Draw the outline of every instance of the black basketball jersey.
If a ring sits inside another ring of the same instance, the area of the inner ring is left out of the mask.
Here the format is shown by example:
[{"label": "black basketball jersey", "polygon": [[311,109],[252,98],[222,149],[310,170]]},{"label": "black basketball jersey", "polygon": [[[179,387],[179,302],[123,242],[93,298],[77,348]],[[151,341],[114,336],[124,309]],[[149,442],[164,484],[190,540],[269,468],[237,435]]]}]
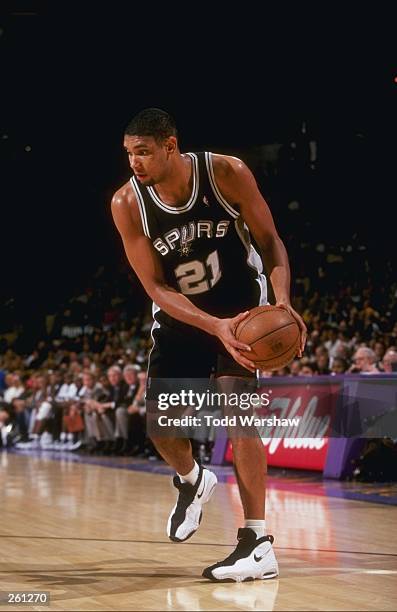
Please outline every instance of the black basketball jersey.
[{"label": "black basketball jersey", "polygon": [[[214,316],[229,317],[267,301],[266,281],[261,258],[251,244],[249,230],[237,211],[223,198],[216,184],[212,163],[212,154],[207,152],[187,153],[191,158],[193,171],[193,184],[191,196],[186,204],[178,207],[168,205],[161,201],[154,188],[141,185],[134,175],[130,180],[137,199],[145,235],[151,240],[163,263],[164,274],[168,284],[189,298],[196,306]],[[153,313],[157,321],[176,324],[175,320],[162,312],[154,305]]]}]

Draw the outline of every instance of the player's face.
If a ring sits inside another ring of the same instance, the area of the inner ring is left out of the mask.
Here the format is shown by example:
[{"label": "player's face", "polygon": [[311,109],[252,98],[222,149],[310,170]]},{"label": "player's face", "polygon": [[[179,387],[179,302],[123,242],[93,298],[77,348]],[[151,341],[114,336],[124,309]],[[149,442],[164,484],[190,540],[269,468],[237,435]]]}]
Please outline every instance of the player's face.
[{"label": "player's face", "polygon": [[158,143],[153,137],[133,136],[124,136],[124,147],[128,154],[130,166],[139,182],[143,185],[148,186],[152,186],[160,182],[166,177],[169,157],[169,142],[172,138],[168,139],[162,143]]}]

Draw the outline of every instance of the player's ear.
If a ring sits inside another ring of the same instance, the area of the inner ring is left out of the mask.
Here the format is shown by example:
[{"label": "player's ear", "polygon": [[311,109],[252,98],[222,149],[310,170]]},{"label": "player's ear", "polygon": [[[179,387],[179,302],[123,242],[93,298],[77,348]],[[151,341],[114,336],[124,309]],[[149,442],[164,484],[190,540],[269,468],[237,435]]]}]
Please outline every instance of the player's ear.
[{"label": "player's ear", "polygon": [[175,151],[177,147],[177,140],[175,136],[171,136],[167,138],[165,142],[165,147],[168,154],[170,155],[175,152]]}]

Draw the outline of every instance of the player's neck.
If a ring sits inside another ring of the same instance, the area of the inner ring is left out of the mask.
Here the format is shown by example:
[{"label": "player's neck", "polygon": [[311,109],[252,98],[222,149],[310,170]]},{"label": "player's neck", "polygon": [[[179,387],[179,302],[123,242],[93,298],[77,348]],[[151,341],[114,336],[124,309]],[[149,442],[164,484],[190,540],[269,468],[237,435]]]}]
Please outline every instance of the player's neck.
[{"label": "player's neck", "polygon": [[189,155],[177,153],[175,159],[166,178],[155,186],[155,190],[162,201],[171,206],[180,206],[186,203],[191,196],[193,183],[193,173],[192,160]]}]

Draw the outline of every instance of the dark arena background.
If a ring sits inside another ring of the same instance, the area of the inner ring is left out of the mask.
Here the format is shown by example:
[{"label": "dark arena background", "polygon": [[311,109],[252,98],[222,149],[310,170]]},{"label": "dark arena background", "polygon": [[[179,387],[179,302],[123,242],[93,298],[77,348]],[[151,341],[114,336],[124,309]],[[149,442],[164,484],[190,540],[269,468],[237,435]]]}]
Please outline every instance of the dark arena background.
[{"label": "dark arena background", "polygon": [[[135,6],[130,3],[5,2],[0,13],[1,94],[0,333],[0,577],[0,610],[396,610],[397,559],[396,514],[397,495],[397,278],[395,198],[397,70],[386,8],[366,12],[357,4],[349,16],[344,8],[265,7],[262,15],[245,7],[190,5]],[[212,583],[201,577],[202,568],[231,553],[243,516],[233,465],[233,449],[222,427],[190,434],[195,459],[216,474],[219,484],[196,536],[177,546],[166,535],[167,518],[175,500],[171,467],[159,456],[147,434],[145,390],[152,324],[151,303],[126,257],[109,208],[113,193],[132,176],[123,146],[124,129],[132,117],[146,106],[165,109],[176,119],[181,151],[210,151],[239,157],[249,166],[270,208],[290,259],[292,303],[309,328],[304,354],[279,371],[261,371],[260,384],[289,407],[317,404],[317,415],[336,414],[338,428],[279,436],[261,435],[268,463],[266,522],[280,566],[279,578],[242,584]],[[106,418],[109,404],[116,397],[116,418]]]}]

